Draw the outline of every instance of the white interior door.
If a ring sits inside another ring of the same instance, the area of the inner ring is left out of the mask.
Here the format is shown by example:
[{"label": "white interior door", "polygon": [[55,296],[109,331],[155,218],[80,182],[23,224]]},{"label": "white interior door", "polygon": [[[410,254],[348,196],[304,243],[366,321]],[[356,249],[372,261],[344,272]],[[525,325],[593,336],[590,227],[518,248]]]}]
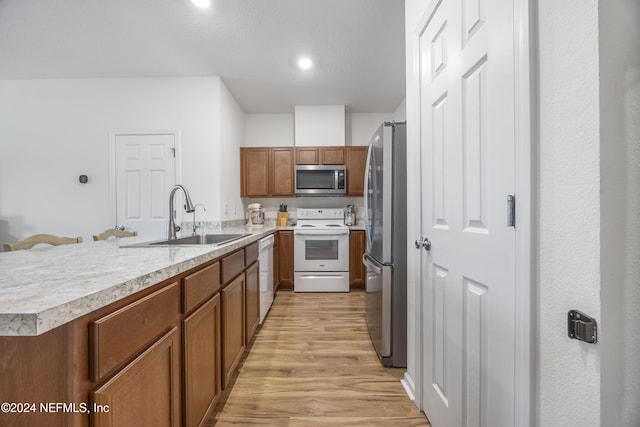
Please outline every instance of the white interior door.
[{"label": "white interior door", "polygon": [[177,133],[128,133],[114,135],[115,155],[115,180],[116,224],[138,232],[140,235],[152,238],[159,238],[166,237],[169,218],[168,197],[171,189],[176,183],[176,162],[175,157],[177,137]]},{"label": "white interior door", "polygon": [[422,203],[421,231],[431,242],[431,251],[422,250],[422,391],[423,407],[434,427],[479,426],[515,426],[515,230],[507,224],[507,196],[515,193],[514,122],[514,13],[512,0],[435,0],[430,2],[418,29],[419,84],[420,132],[422,163],[421,197]]}]

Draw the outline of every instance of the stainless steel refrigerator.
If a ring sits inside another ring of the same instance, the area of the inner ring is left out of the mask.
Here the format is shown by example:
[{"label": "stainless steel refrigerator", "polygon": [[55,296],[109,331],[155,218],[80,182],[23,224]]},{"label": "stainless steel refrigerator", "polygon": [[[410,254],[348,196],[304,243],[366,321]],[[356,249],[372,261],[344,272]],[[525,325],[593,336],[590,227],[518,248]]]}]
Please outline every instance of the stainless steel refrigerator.
[{"label": "stainless steel refrigerator", "polygon": [[363,261],[367,269],[366,280],[366,317],[369,334],[383,366],[406,367],[407,338],[406,233],[406,122],[384,122],[372,136],[369,146],[365,179],[365,201],[366,251],[363,257]]}]

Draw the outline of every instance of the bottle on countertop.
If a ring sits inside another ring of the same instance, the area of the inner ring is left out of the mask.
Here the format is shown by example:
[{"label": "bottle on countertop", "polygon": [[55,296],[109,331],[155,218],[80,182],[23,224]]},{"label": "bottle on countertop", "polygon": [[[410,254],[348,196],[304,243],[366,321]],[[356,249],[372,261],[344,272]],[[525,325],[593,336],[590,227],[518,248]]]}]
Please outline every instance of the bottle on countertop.
[{"label": "bottle on countertop", "polygon": [[344,224],[347,226],[352,226],[356,225],[355,206],[353,205],[347,205],[344,210]]}]

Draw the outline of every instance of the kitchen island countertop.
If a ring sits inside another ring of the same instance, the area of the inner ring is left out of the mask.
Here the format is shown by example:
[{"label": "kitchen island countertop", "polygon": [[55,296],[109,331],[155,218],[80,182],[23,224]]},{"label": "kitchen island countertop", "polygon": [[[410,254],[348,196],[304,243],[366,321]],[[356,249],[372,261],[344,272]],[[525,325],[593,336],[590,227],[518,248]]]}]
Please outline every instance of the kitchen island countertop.
[{"label": "kitchen island countertop", "polygon": [[129,248],[123,246],[153,240],[141,236],[112,240],[39,248],[14,252],[0,253],[0,336],[33,336],[42,334],[57,327],[202,264],[236,250],[278,230],[275,226],[266,225],[262,228],[237,227],[221,230],[225,233],[249,233],[249,236],[219,246],[211,245],[199,245],[164,247]]}]

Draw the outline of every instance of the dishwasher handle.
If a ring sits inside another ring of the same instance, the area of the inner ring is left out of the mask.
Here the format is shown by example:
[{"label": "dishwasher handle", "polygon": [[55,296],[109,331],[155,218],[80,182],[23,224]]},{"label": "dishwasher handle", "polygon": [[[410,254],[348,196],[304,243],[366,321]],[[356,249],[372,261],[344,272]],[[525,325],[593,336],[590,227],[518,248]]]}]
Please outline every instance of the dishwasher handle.
[{"label": "dishwasher handle", "polygon": [[265,249],[269,247],[273,247],[274,245],[275,240],[273,234],[272,234],[258,241],[260,250]]}]

